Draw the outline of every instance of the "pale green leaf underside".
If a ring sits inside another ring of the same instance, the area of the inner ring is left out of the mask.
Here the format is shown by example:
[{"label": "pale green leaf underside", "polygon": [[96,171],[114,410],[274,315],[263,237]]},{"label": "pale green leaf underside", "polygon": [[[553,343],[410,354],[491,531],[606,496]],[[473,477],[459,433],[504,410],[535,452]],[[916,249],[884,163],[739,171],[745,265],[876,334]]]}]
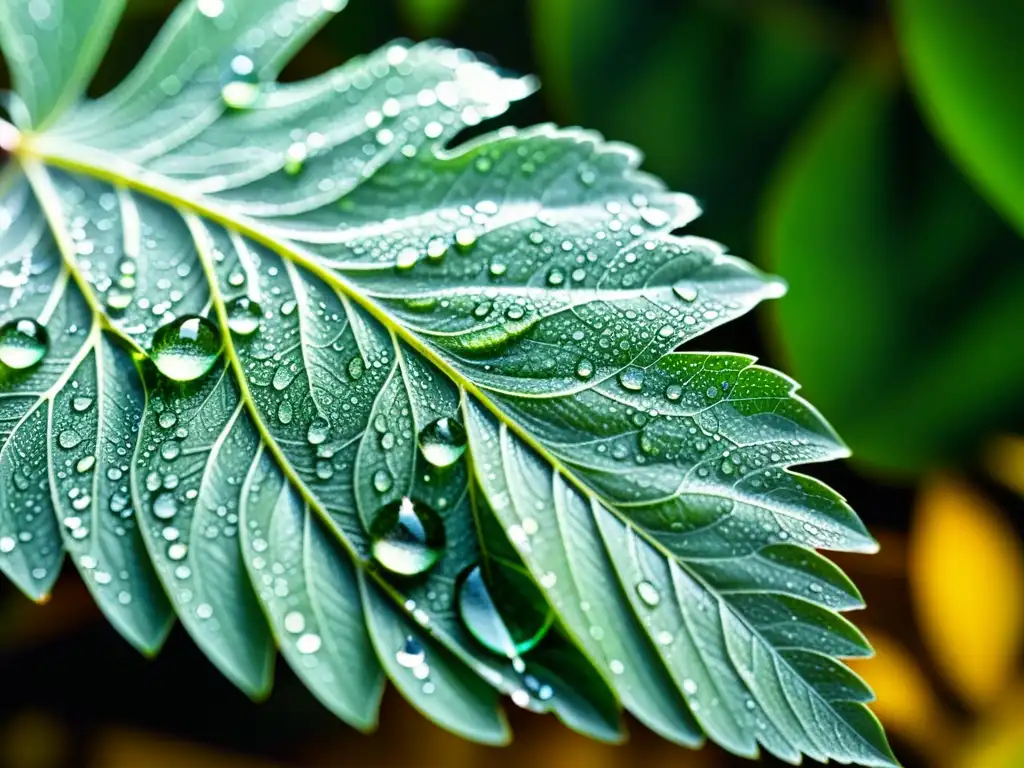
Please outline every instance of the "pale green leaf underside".
[{"label": "pale green leaf underside", "polygon": [[[181,6],[135,72],[107,97],[54,113],[82,84],[54,96],[53,83],[87,81],[97,54],[27,27],[21,3],[2,17],[4,49],[34,120],[53,120],[50,130],[24,133],[3,179],[0,242],[0,320],[29,316],[47,325],[51,349],[39,366],[0,378],[0,569],[33,598],[48,594],[66,550],[115,627],[138,648],[155,653],[175,615],[212,661],[238,686],[257,698],[269,690],[275,645],[323,704],[357,728],[372,729],[385,677],[432,720],[465,737],[496,744],[509,738],[499,698],[547,712],[594,739],[620,740],[619,705],[669,740],[697,746],[706,735],[736,753],[889,765],[895,762],[866,703],[871,693],[838,659],[870,652],[862,636],[836,612],[861,606],[858,591],[814,549],[871,551],[875,545],[840,496],[789,466],[844,456],[844,447],[788,380],[737,355],[675,353],[676,346],[781,293],[780,285],[708,240],[673,233],[699,214],[695,203],[637,170],[638,153],[586,132],[548,127],[501,131],[450,150],[444,147],[464,127],[499,114],[533,87],[438,44],[394,45],[308,82],[271,85],[287,58],[341,3],[203,0]],[[486,651],[456,618],[454,584],[465,568],[494,555],[522,563],[557,615],[557,628],[521,663]],[[371,561],[367,526],[382,506],[410,494],[441,512],[448,541],[441,562],[419,580],[395,579]],[[206,315],[224,330],[223,359],[200,380],[184,385],[163,378],[144,356],[159,325],[184,314]],[[469,430],[467,455],[443,472],[425,461],[415,436],[441,417],[458,418]],[[226,62],[242,53],[266,82],[247,109],[227,110],[220,95]],[[228,333],[227,305],[241,295],[260,302],[261,329],[250,336]],[[64,49],[69,63],[25,60],[25,35]],[[79,13],[117,16],[106,4],[83,1]],[[423,662],[409,665],[406,647],[423,648]]]}]

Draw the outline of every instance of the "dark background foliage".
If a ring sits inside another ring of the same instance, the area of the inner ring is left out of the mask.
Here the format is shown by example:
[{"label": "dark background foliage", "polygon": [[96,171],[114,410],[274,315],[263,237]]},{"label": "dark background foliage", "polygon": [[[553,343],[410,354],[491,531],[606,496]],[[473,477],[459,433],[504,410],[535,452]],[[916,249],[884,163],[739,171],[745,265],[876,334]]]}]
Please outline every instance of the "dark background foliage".
[{"label": "dark background foliage", "polygon": [[[397,38],[441,37],[488,55],[505,68],[541,76],[541,94],[514,107],[506,122],[580,124],[643,149],[648,170],[701,200],[707,213],[690,227],[788,280],[790,296],[698,340],[692,349],[747,351],[793,375],[855,450],[853,461],[812,470],[847,496],[883,544],[880,556],[842,558],[871,607],[855,618],[879,648],[879,658],[856,666],[879,691],[878,711],[906,765],[1024,765],[1024,697],[1020,679],[1024,444],[1008,435],[1024,431],[1024,257],[1019,228],[937,141],[910,86],[890,4],[873,0],[354,0],[283,73],[286,79],[302,79]],[[624,748],[588,743],[548,719],[510,710],[517,742],[503,751],[466,744],[436,729],[389,692],[377,735],[362,737],[322,710],[282,663],[270,701],[254,705],[222,678],[179,629],[157,660],[142,659],[105,624],[71,569],[67,569],[49,606],[36,609],[5,582],[0,588],[0,765],[49,767],[339,765],[727,766],[744,764],[713,747],[690,755],[633,725],[633,740]],[[95,96],[110,88],[130,69],[168,14],[172,0],[133,0],[91,91]]]}]

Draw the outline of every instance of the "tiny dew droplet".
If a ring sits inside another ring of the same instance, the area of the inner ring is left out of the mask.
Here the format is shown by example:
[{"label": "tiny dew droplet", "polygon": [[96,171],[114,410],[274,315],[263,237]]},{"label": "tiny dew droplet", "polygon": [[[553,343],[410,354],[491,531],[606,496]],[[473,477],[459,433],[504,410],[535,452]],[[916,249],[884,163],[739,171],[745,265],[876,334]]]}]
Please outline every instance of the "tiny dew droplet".
[{"label": "tiny dew droplet", "polygon": [[0,326],[0,363],[9,368],[19,370],[30,368],[40,362],[49,348],[49,339],[45,327],[36,321],[28,318],[12,319]]},{"label": "tiny dew droplet", "polygon": [[245,109],[252,106],[258,100],[261,90],[260,79],[252,59],[244,54],[238,54],[231,59],[228,69],[222,81],[221,96],[225,105],[233,109]]},{"label": "tiny dew droplet", "polygon": [[515,659],[534,648],[543,638],[552,624],[553,616],[536,587],[515,576],[510,570],[495,564],[491,567],[487,581],[480,565],[472,565],[460,575],[456,588],[456,601],[460,619],[472,635],[490,651]]},{"label": "tiny dew droplet", "polygon": [[427,425],[419,434],[419,447],[425,459],[435,467],[447,467],[452,465],[461,457],[465,450],[467,442],[466,431],[460,422],[452,418],[445,417],[436,420]]},{"label": "tiny dew droplet", "polygon": [[239,296],[229,302],[226,307],[228,328],[234,333],[241,336],[249,336],[256,332],[260,327],[263,312],[259,303],[245,296]]},{"label": "tiny dew droplet", "polygon": [[172,380],[186,382],[200,378],[212,368],[221,353],[221,340],[220,333],[215,325],[202,316],[186,316],[174,320],[160,327],[154,335],[150,353],[151,359],[161,373]]},{"label": "tiny dew droplet", "polygon": [[382,566],[393,573],[410,576],[422,573],[432,567],[441,557],[445,543],[445,533],[443,521],[434,510],[422,502],[405,497],[389,504],[376,513],[369,527],[372,556]]}]

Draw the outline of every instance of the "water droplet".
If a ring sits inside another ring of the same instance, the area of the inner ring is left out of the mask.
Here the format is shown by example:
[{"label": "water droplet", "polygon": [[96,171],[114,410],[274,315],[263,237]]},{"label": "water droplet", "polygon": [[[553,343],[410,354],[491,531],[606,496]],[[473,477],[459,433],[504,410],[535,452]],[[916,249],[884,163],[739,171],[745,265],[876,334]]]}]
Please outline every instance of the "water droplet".
[{"label": "water droplet", "polygon": [[373,484],[375,489],[380,493],[385,493],[390,490],[393,484],[393,479],[391,473],[386,469],[378,469],[373,476]]},{"label": "water droplet", "polygon": [[347,366],[347,371],[350,378],[354,381],[359,379],[365,371],[365,365],[361,357],[357,356],[350,360]]},{"label": "water droplet", "polygon": [[660,601],[660,594],[655,586],[649,581],[643,580],[636,585],[636,591],[643,603],[650,607],[654,607],[658,605]]},{"label": "water droplet", "polygon": [[226,106],[233,109],[245,109],[252,106],[258,100],[261,90],[260,78],[254,63],[251,58],[242,54],[233,57],[222,81],[221,94],[222,99]]},{"label": "water droplet", "polygon": [[158,495],[153,501],[152,511],[155,516],[162,520],[171,520],[178,512],[177,503],[173,493],[169,492],[165,492]]},{"label": "water droplet", "polygon": [[106,305],[112,314],[118,315],[123,312],[130,306],[132,299],[132,294],[125,290],[121,290],[114,288],[109,291],[106,295]]},{"label": "water droplet", "polygon": [[587,359],[581,359],[578,363],[576,372],[579,377],[584,379],[588,378],[593,374],[594,370],[592,362]]},{"label": "water droplet", "polygon": [[75,397],[72,403],[73,410],[77,412],[83,412],[89,409],[93,403],[93,399],[88,397]]},{"label": "water droplet", "polygon": [[643,369],[631,366],[619,373],[619,381],[622,387],[631,391],[640,391],[645,377],[645,373]]},{"label": "water droplet", "polygon": [[320,649],[322,642],[320,637],[316,634],[311,633],[307,633],[300,636],[296,642],[296,648],[300,654],[311,654],[315,653]]},{"label": "water droplet", "polygon": [[553,268],[548,272],[547,279],[548,284],[552,286],[561,286],[566,278],[563,271],[557,268]]},{"label": "water droplet", "polygon": [[308,149],[306,144],[301,142],[294,142],[287,149],[285,155],[285,160],[283,168],[286,173],[290,175],[296,175],[301,172],[308,155]]},{"label": "water droplet", "polygon": [[20,370],[29,368],[40,362],[47,352],[49,345],[49,338],[44,326],[32,319],[22,318],[9,321],[0,326],[0,363],[12,369]]},{"label": "water droplet", "polygon": [[263,313],[262,309],[257,302],[245,296],[239,296],[229,302],[226,307],[228,327],[232,332],[241,336],[248,336],[254,333],[259,329]]},{"label": "water droplet", "polygon": [[417,262],[419,257],[419,253],[414,247],[404,247],[397,253],[395,264],[397,269],[402,270],[408,270],[413,268]]},{"label": "water droplet", "polygon": [[447,467],[452,465],[461,457],[465,450],[467,442],[466,432],[461,423],[453,418],[444,417],[436,420],[427,425],[419,434],[419,447],[425,459],[435,467]]},{"label": "water droplet", "polygon": [[65,449],[71,449],[77,446],[82,440],[81,434],[72,429],[66,429],[61,432],[58,437],[58,442],[61,447]]},{"label": "water droplet", "polygon": [[388,504],[376,513],[369,527],[369,532],[372,540],[371,551],[374,558],[388,570],[401,575],[414,575],[424,572],[433,566],[442,555],[445,543],[445,531],[443,521],[433,509],[423,503],[404,496],[401,500]]},{"label": "water droplet", "polygon": [[305,628],[305,620],[303,614],[298,611],[290,611],[284,618],[284,627],[289,633],[296,634],[303,632]]},{"label": "water droplet", "polygon": [[690,678],[683,679],[682,685],[684,692],[690,695],[696,694],[698,687],[696,683]]},{"label": "water droplet", "polygon": [[96,462],[96,457],[93,455],[87,455],[78,461],[76,465],[76,471],[80,473],[86,473],[94,467]]},{"label": "water droplet", "polygon": [[[456,599],[460,619],[473,636],[490,651],[515,659],[535,647],[543,638],[552,624],[553,616],[539,591],[522,577],[516,578],[515,573],[494,563],[490,570],[486,581],[481,565],[471,566],[460,575],[456,588]],[[488,580],[492,583],[493,589],[488,588]]]},{"label": "water droplet", "polygon": [[444,240],[440,238],[434,238],[429,241],[426,249],[427,257],[432,261],[440,261],[447,254],[448,246]]},{"label": "water droplet", "polygon": [[224,0],[198,0],[196,7],[201,14],[212,19],[219,17],[224,11]]},{"label": "water droplet", "polygon": [[477,238],[475,231],[470,228],[461,228],[455,232],[455,241],[458,247],[463,251],[467,251],[475,245]]},{"label": "water droplet", "polygon": [[329,434],[330,424],[324,417],[316,417],[310,425],[307,432],[307,441],[312,445],[319,445],[326,441]]},{"label": "water droplet", "polygon": [[161,373],[172,380],[185,382],[195,380],[207,373],[214,365],[221,353],[221,338],[217,327],[205,318],[198,316],[186,316],[172,321],[160,327],[154,335],[150,353],[151,359]]},{"label": "water droplet", "polygon": [[683,300],[687,302],[692,302],[696,300],[698,293],[696,286],[688,282],[679,282],[673,286],[674,292]]},{"label": "water droplet", "polygon": [[666,398],[671,401],[676,401],[680,399],[682,395],[682,387],[679,385],[673,384],[666,387],[665,394]]}]

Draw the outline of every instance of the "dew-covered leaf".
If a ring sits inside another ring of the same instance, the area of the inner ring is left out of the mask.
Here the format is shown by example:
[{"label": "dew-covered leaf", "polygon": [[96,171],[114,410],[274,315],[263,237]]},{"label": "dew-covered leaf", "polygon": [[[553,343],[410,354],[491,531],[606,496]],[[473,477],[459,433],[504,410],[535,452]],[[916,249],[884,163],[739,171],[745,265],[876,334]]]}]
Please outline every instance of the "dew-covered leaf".
[{"label": "dew-covered leaf", "polygon": [[459,131],[500,113],[535,87],[441,44],[395,44],[308,81],[274,82],[287,57],[342,3],[335,0],[199,0],[182,4],[131,76],[106,96],[63,111],[44,132],[1,126],[14,158],[3,176],[0,267],[3,459],[0,463],[0,568],[33,598],[45,597],[68,550],[115,627],[144,651],[159,647],[172,610],[209,659],[254,698],[269,690],[274,645],[319,700],[354,728],[373,729],[385,678],[428,717],[457,734],[490,744],[509,740],[501,697],[598,740],[621,741],[623,708],[669,740],[695,747],[707,735],[733,751],[892,765],[894,760],[864,702],[870,694],[836,658],[869,652],[861,635],[836,612],[861,606],[857,590],[816,549],[870,551],[875,545],[840,496],[790,466],[844,456],[841,442],[784,378],[738,355],[676,354],[675,347],[783,293],[783,286],[708,239],[676,232],[700,213],[694,201],[640,171],[637,151],[575,128],[504,129],[452,146]]}]

